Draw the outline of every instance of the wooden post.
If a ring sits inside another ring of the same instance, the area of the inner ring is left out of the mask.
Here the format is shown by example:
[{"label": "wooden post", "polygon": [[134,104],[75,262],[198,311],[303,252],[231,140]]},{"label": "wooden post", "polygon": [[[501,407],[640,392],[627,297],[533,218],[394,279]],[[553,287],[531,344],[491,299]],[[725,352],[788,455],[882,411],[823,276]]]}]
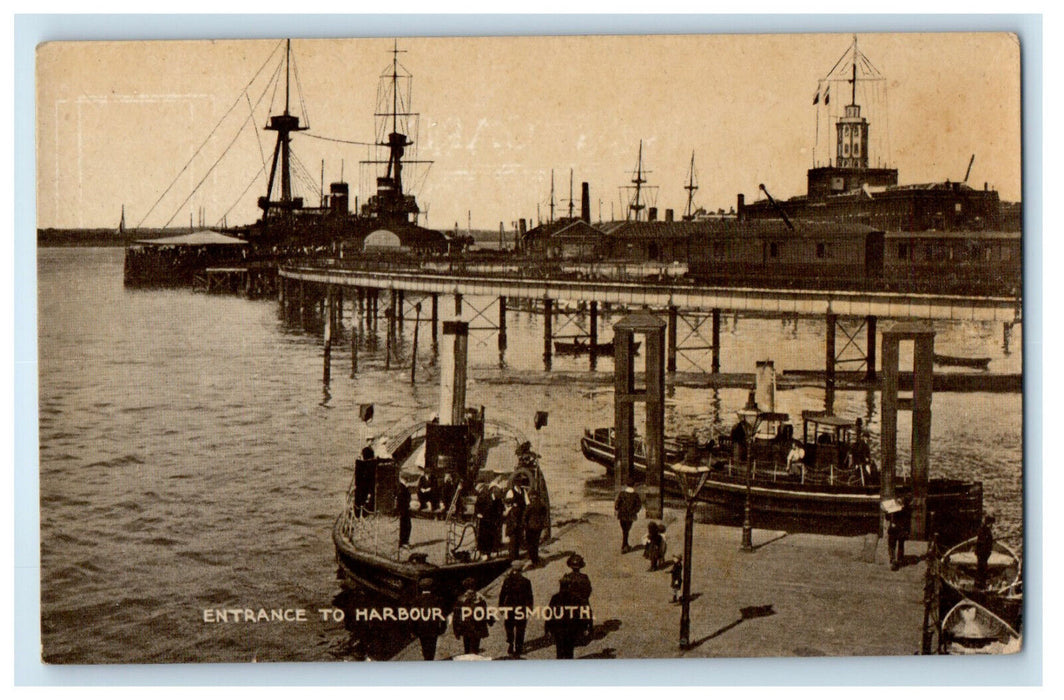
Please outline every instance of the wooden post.
[{"label": "wooden post", "polygon": [[500,296],[498,300],[499,310],[498,348],[500,352],[504,352],[507,347],[507,327],[506,322],[507,304],[507,300],[505,296]]},{"label": "wooden post", "polygon": [[455,306],[455,314],[456,318],[460,318],[462,314],[462,295],[456,292],[454,296]]},{"label": "wooden post", "polygon": [[415,325],[413,331],[413,341],[411,361],[411,370],[410,379],[412,385],[416,380],[416,371],[418,344],[418,339],[421,305],[419,301],[415,306]]},{"label": "wooden post", "polygon": [[632,458],[634,451],[634,435],[632,395],[634,387],[633,355],[632,350],[632,331],[628,329],[619,329],[615,326],[614,336],[615,396],[614,445],[615,449],[614,468],[614,482],[615,492],[619,492],[628,486]]},{"label": "wooden post", "polygon": [[677,367],[677,334],[678,308],[671,304],[667,308],[668,316],[667,364],[665,369],[669,372],[675,372]]},{"label": "wooden post", "polygon": [[394,307],[390,307],[386,309],[386,320],[387,324],[386,331],[385,366],[385,370],[389,370],[390,368],[394,330]]},{"label": "wooden post", "polygon": [[711,373],[715,374],[720,372],[720,338],[721,316],[719,307],[712,309],[712,336],[711,340],[712,344]]},{"label": "wooden post", "polygon": [[882,345],[881,429],[881,496],[883,500],[895,498],[895,487],[897,439],[898,383],[899,344],[897,337],[884,334]]},{"label": "wooden post", "polygon": [[333,301],[331,288],[326,286],[327,311],[324,315],[324,331],[323,339],[324,343],[323,362],[323,385],[328,387],[330,383],[331,365],[332,323]]},{"label": "wooden post", "polygon": [[646,508],[647,518],[663,518],[664,484],[664,408],[665,366],[664,350],[666,329],[662,327],[655,331],[649,330],[645,333],[646,346],[646,394],[645,398],[647,479]]},{"label": "wooden post", "polygon": [[915,336],[914,343],[914,370],[911,454],[912,458],[911,471],[913,493],[912,512],[912,538],[917,539],[926,539],[929,534],[927,527],[928,523],[927,501],[929,478],[929,467],[931,426],[934,334],[930,333]]},{"label": "wooden post", "polygon": [[834,396],[835,390],[836,331],[837,315],[830,311],[826,313],[825,360],[825,410],[829,413],[833,413]]},{"label": "wooden post", "polygon": [[551,370],[552,362],[552,318],[553,314],[552,305],[552,300],[548,298],[544,298],[543,302],[544,306],[544,350],[543,357],[545,370]]},{"label": "wooden post", "polygon": [[358,359],[358,346],[359,326],[355,323],[352,328],[351,337],[351,378],[355,378],[357,373]]},{"label": "wooden post", "polygon": [[876,379],[877,351],[877,317],[873,315],[866,316],[866,373],[865,380],[873,383]]},{"label": "wooden post", "polygon": [[401,289],[394,291],[397,316],[398,330],[401,336],[404,323],[404,291]]}]

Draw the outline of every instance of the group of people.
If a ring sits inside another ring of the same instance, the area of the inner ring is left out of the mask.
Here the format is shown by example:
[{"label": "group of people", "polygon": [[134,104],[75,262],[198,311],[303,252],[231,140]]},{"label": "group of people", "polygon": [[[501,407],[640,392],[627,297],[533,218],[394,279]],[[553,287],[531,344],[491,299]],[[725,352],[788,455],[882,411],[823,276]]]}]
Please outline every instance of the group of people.
[{"label": "group of people", "polygon": [[532,566],[539,566],[541,562],[539,550],[543,533],[549,526],[549,508],[542,495],[520,483],[515,483],[503,493],[500,488],[483,484],[479,486],[474,508],[476,523],[476,539],[478,556],[484,558],[492,556],[500,547],[505,534],[510,558],[516,560],[526,551]]},{"label": "group of people", "polygon": [[[544,631],[555,644],[557,658],[573,658],[575,648],[590,641],[593,624],[590,605],[592,587],[589,577],[581,571],[586,565],[581,555],[573,554],[567,560],[568,571],[559,581],[558,591],[551,596],[548,605],[550,613],[544,615]],[[498,602],[507,643],[507,655],[520,659],[524,654],[526,633],[531,610],[536,602],[532,584],[524,573],[529,564],[522,560],[514,560],[501,586]],[[474,577],[463,580],[463,591],[456,601],[451,616],[451,626],[455,639],[462,639],[464,655],[480,654],[483,641],[489,637],[496,618],[489,613],[487,599],[479,592]],[[448,623],[444,618],[418,620],[414,625],[414,632],[419,639],[424,660],[435,659],[438,637],[446,631]],[[419,581],[419,593],[413,604],[423,609],[438,609],[441,602],[432,591],[432,579],[425,578]]]},{"label": "group of people", "polygon": [[427,510],[430,512],[441,511],[441,516],[450,506],[459,488],[459,482],[452,471],[438,469],[432,472],[424,471],[419,478],[415,487],[419,511]]},{"label": "group of people", "polygon": [[[625,554],[633,549],[629,541],[632,526],[637,519],[639,513],[643,506],[641,498],[631,484],[617,494],[614,505],[616,516],[620,524],[622,535],[621,554]],[[665,527],[656,521],[649,521],[647,527],[647,533],[643,542],[643,555],[649,562],[649,571],[657,571],[664,565],[667,546],[664,536]]]}]

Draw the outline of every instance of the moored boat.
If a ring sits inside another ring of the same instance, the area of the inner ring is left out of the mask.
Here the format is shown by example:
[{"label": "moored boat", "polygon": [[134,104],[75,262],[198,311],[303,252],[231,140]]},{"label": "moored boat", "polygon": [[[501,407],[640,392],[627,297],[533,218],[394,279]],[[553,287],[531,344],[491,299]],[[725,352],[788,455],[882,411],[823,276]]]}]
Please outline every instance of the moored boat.
[{"label": "moored boat", "polygon": [[1021,650],[1021,635],[1007,623],[988,609],[971,600],[962,600],[949,611],[942,620],[941,649],[948,654],[993,654],[1016,653]]},{"label": "moored boat", "polygon": [[[430,579],[434,593],[445,601],[452,601],[461,592],[464,579],[472,578],[479,589],[504,572],[512,560],[504,545],[501,531],[504,508],[523,507],[538,498],[549,511],[549,494],[537,457],[523,433],[511,425],[485,418],[484,409],[465,408],[465,358],[468,323],[445,322],[444,335],[455,334],[454,371],[441,371],[441,411],[430,420],[404,425],[367,445],[356,464],[344,507],[332,528],[337,560],[344,577],[396,601],[412,598],[421,579]],[[412,491],[420,491],[423,484],[432,494],[412,502]]]},{"label": "moored boat", "polygon": [[987,357],[966,357],[946,355],[936,353],[932,356],[935,364],[943,366],[949,366],[971,368],[984,370],[988,368],[991,358]]},{"label": "moored boat", "polygon": [[978,562],[975,550],[977,539],[973,537],[954,546],[942,555],[940,571],[942,578],[957,590],[967,595],[978,593],[993,595],[1003,595],[1017,587],[1021,570],[1020,558],[1007,544],[997,540],[993,541],[991,551],[986,563],[986,582],[982,587],[977,587],[977,576]]},{"label": "moored boat", "polygon": [[[556,353],[560,355],[577,355],[590,353],[592,348],[592,343],[577,338],[571,342],[561,341],[554,341],[554,348]],[[594,348],[596,355],[605,356],[611,356],[614,351],[614,346],[612,341],[604,343],[594,343]],[[638,341],[633,344],[633,352],[638,352],[640,344]]]}]

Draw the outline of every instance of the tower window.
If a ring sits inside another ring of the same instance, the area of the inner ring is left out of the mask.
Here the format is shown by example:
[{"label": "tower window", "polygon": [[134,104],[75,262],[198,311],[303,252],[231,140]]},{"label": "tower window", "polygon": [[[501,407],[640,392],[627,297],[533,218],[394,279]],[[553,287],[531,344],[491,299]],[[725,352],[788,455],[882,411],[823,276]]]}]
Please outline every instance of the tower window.
[{"label": "tower window", "polygon": [[770,242],[769,247],[769,257],[774,259],[779,257],[779,251],[777,242]]},{"label": "tower window", "polygon": [[828,257],[828,248],[826,243],[821,242],[816,244],[816,258],[821,259]]}]

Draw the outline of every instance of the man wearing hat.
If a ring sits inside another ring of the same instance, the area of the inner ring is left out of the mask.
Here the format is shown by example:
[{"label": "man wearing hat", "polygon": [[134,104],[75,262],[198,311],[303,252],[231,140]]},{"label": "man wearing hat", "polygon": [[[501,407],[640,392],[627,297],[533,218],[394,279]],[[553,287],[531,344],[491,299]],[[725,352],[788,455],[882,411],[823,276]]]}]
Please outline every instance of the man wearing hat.
[{"label": "man wearing hat", "polygon": [[434,660],[439,635],[446,631],[447,623],[445,618],[441,615],[436,615],[435,611],[442,610],[440,600],[431,592],[432,580],[428,578],[421,578],[418,583],[419,592],[412,606],[420,611],[419,619],[413,622],[413,632],[419,639],[424,660]]},{"label": "man wearing hat", "polygon": [[618,494],[615,503],[615,512],[620,524],[623,538],[622,543],[622,554],[630,551],[629,536],[632,525],[637,518],[639,512],[642,508],[642,503],[640,497],[633,487],[629,485]]},{"label": "man wearing hat", "polygon": [[571,570],[563,576],[562,580],[568,587],[569,592],[576,598],[580,600],[580,605],[588,605],[592,590],[592,586],[589,577],[581,571],[585,566],[585,561],[581,555],[574,553],[568,558],[566,564]]},{"label": "man wearing hat", "polygon": [[987,512],[984,516],[976,536],[974,550],[976,558],[976,571],[974,583],[977,590],[983,590],[987,587],[988,569],[988,562],[993,549],[994,538],[992,529],[996,518],[992,512]]},{"label": "man wearing hat", "polygon": [[509,655],[515,657],[522,657],[527,620],[525,609],[533,607],[534,601],[533,591],[531,583],[522,573],[525,567],[525,561],[517,560],[511,564],[510,571],[504,580],[500,590],[498,603],[501,608],[509,608],[520,609],[519,611],[511,610],[504,611],[504,627],[506,634]]},{"label": "man wearing hat", "polygon": [[888,531],[888,546],[891,570],[896,570],[904,564],[904,553],[905,543],[910,533],[911,517],[910,498],[904,495],[899,501],[901,508],[889,516]]},{"label": "man wearing hat", "polygon": [[453,630],[455,637],[463,640],[464,654],[479,654],[481,641],[489,635],[489,625],[494,623],[494,619],[488,620],[487,615],[487,603],[484,597],[478,593],[475,580],[470,577],[463,580],[464,591],[455,604],[453,619]]}]

